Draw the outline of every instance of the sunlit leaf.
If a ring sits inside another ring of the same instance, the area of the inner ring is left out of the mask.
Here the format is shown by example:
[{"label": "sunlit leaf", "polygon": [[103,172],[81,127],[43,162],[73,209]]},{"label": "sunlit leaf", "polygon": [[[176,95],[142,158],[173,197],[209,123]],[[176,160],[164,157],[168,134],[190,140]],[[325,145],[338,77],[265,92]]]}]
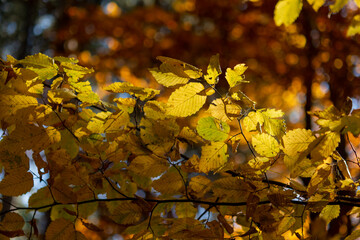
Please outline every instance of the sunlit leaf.
[{"label": "sunlit leaf", "polygon": [[284,233],[290,229],[293,224],[294,226],[296,219],[293,217],[289,216],[285,216],[281,221],[279,225],[278,226],[277,230],[277,234],[280,235]]},{"label": "sunlit leaf", "polygon": [[241,112],[241,107],[237,105],[230,103],[225,102],[225,106],[223,100],[219,99],[219,98],[212,101],[207,112],[212,116],[220,120],[225,122],[229,122],[233,120],[234,118],[239,116]]},{"label": "sunlit leaf", "polygon": [[56,75],[58,71],[58,67],[51,58],[41,53],[38,54],[30,56],[27,56],[24,60],[20,60],[19,62],[29,69],[33,71],[38,74],[41,80],[45,80],[50,79]]},{"label": "sunlit leaf", "polygon": [[283,138],[284,148],[283,150],[285,154],[289,155],[290,156],[295,156],[305,150],[306,150],[310,143],[314,141],[316,139],[313,135],[311,130],[301,129],[296,129],[288,132],[286,134]]},{"label": "sunlit leaf", "polygon": [[326,0],[307,0],[309,4],[313,7],[313,9],[317,12],[320,7],[323,6]]},{"label": "sunlit leaf", "polygon": [[328,225],[331,221],[332,220],[338,217],[340,213],[340,206],[338,205],[328,205],[321,211],[319,216],[325,220]]},{"label": "sunlit leaf", "polygon": [[359,239],[360,235],[360,231],[359,229],[354,231],[349,235],[343,240],[355,240]]},{"label": "sunlit leaf", "polygon": [[133,95],[143,101],[151,99],[155,97],[156,95],[160,93],[160,91],[155,89],[147,88],[137,87],[132,84],[128,82],[115,82],[108,86],[103,89],[106,90],[110,92],[119,93],[127,93],[131,95]]},{"label": "sunlit leaf", "polygon": [[206,100],[206,96],[203,96],[196,94],[200,92],[204,89],[204,86],[200,83],[193,82],[179,88],[172,93],[168,99],[168,103],[167,114],[179,117],[186,117],[196,113],[204,105]]},{"label": "sunlit leaf", "polygon": [[248,83],[248,81],[246,81],[244,76],[243,74],[246,70],[248,67],[244,64],[237,64],[234,68],[233,70],[229,68],[227,68],[225,77],[228,83],[231,88],[234,87],[239,84],[244,83]]},{"label": "sunlit leaf", "polygon": [[315,193],[319,185],[320,184],[326,180],[328,180],[327,179],[331,172],[331,166],[325,163],[324,163],[320,165],[319,165],[316,170],[314,175],[312,176],[307,188],[309,194],[311,195]]},{"label": "sunlit leaf", "polygon": [[185,84],[191,79],[186,75],[180,75],[180,76],[174,73],[167,70],[167,69],[163,67],[159,69],[157,68],[155,68],[149,69],[149,71],[158,83],[165,86],[165,87],[169,87],[181,84]]},{"label": "sunlit leaf", "polygon": [[173,168],[170,169],[170,170],[163,175],[158,179],[153,182],[151,186],[157,191],[158,191],[165,195],[171,195],[175,194],[180,193],[182,192],[184,188],[184,184],[182,178],[178,172]]},{"label": "sunlit leaf", "polygon": [[279,0],[276,5],[275,7],[274,16],[275,23],[278,27],[279,26],[283,24],[287,26],[293,23],[298,17],[302,9],[303,5],[302,0]]},{"label": "sunlit leaf", "polygon": [[207,83],[212,84],[216,84],[219,80],[218,81],[218,77],[222,72],[220,67],[219,58],[219,54],[215,54],[217,55],[213,55],[210,59],[210,62],[207,68],[207,73],[204,77]]},{"label": "sunlit leaf", "polygon": [[214,141],[223,141],[227,139],[230,131],[230,126],[226,123],[221,121],[217,121],[214,117],[204,117],[206,118],[201,118],[198,122],[196,129],[197,131],[200,136],[207,140]]},{"label": "sunlit leaf", "polygon": [[275,157],[279,152],[280,151],[279,144],[274,137],[270,136],[269,134],[263,133],[262,134],[258,134],[253,136],[252,139],[252,144],[257,152],[261,155],[267,157]]},{"label": "sunlit leaf", "polygon": [[202,75],[201,69],[199,69],[189,64],[176,59],[171,58],[162,56],[159,56],[156,58],[162,62],[162,64],[161,66],[165,67],[170,71],[176,73],[183,73],[193,79],[196,79],[201,77]]},{"label": "sunlit leaf", "polygon": [[335,1],[331,6],[330,4],[330,9],[332,13],[336,13],[340,11],[348,2],[350,0],[335,0]]},{"label": "sunlit leaf", "polygon": [[211,144],[209,145],[203,146],[201,150],[201,156],[199,166],[199,170],[206,173],[210,171],[215,171],[222,167],[226,164],[228,156],[227,151],[227,144],[226,144],[222,142],[211,142]]}]

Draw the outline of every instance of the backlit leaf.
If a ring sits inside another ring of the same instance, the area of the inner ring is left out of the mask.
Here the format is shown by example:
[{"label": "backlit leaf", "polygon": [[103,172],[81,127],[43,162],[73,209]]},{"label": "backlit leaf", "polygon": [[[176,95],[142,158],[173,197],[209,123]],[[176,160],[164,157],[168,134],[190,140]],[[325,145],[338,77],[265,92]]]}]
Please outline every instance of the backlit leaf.
[{"label": "backlit leaf", "polygon": [[323,6],[326,0],[307,0],[309,4],[313,7],[313,9],[317,12],[320,7]]},{"label": "backlit leaf", "polygon": [[226,102],[224,106],[224,104],[223,100],[219,99],[216,99],[211,103],[207,112],[212,116],[220,120],[225,122],[229,122],[233,120],[234,118],[239,116],[241,112],[241,107],[237,105],[230,103]]},{"label": "backlit leaf", "polygon": [[330,4],[330,9],[332,13],[336,13],[340,11],[348,2],[350,0],[335,0],[335,1],[331,6]]},{"label": "backlit leaf", "polygon": [[175,194],[180,193],[182,192],[184,188],[184,184],[182,179],[179,173],[173,168],[171,168],[170,170],[163,175],[158,179],[154,181],[153,182],[151,186],[157,191],[158,191],[165,195],[171,195]]},{"label": "backlit leaf", "polygon": [[180,218],[194,218],[196,214],[198,211],[196,207],[191,203],[176,203],[175,205],[175,209],[176,215]]},{"label": "backlit leaf", "polygon": [[269,134],[263,133],[262,134],[258,134],[253,136],[252,139],[252,144],[257,152],[261,155],[267,157],[275,157],[278,153],[280,151],[279,144],[274,137],[270,136]]},{"label": "backlit leaf", "polygon": [[207,140],[214,141],[223,141],[227,139],[230,131],[230,126],[226,123],[221,121],[217,121],[214,117],[204,117],[206,118],[201,118],[198,122],[196,129],[197,131],[200,136]]},{"label": "backlit leaf", "polygon": [[328,205],[321,211],[319,216],[325,220],[328,225],[331,221],[332,220],[338,217],[340,213],[340,206],[338,205]]},{"label": "backlit leaf", "polygon": [[58,71],[58,67],[51,58],[41,53],[34,55],[25,57],[25,59],[24,60],[20,60],[19,62],[29,69],[33,71],[38,74],[41,80],[45,80],[50,79],[56,75]]},{"label": "backlit leaf", "polygon": [[201,83],[192,82],[174,91],[170,96],[168,100],[168,104],[167,113],[174,116],[181,117],[186,117],[196,113],[204,105],[206,100],[206,96],[202,96],[197,94],[197,93],[201,92],[204,88]]},{"label": "backlit leaf", "polygon": [[302,9],[303,5],[302,0],[279,0],[276,5],[275,7],[274,16],[275,23],[278,27],[279,26],[283,24],[287,26],[293,23],[298,17]]},{"label": "backlit leaf", "polygon": [[149,71],[158,83],[164,85],[165,87],[169,87],[174,86],[180,84],[185,84],[191,79],[186,75],[178,75],[170,71],[163,67],[159,68],[161,69],[155,68],[149,69]]},{"label": "backlit leaf", "polygon": [[131,95],[133,95],[143,101],[151,99],[155,97],[156,95],[160,93],[160,91],[155,89],[147,88],[137,87],[132,84],[128,82],[115,82],[108,86],[103,89],[106,90],[110,92],[119,93],[127,93]]},{"label": "backlit leaf", "polygon": [[228,83],[231,88],[234,87],[239,84],[244,83],[248,83],[248,81],[245,81],[245,78],[243,74],[246,70],[248,67],[244,64],[237,64],[234,68],[233,70],[229,68],[227,68],[225,77]]},{"label": "backlit leaf", "polygon": [[294,130],[288,131],[284,137],[283,135],[283,139],[284,147],[283,149],[284,153],[290,156],[295,156],[307,149],[310,143],[314,141],[316,139],[313,135],[311,130],[301,129],[296,129]]},{"label": "backlit leaf", "polygon": [[226,144],[222,142],[211,142],[211,144],[209,145],[203,146],[201,150],[201,156],[199,166],[199,170],[202,172],[206,173],[210,171],[214,171],[218,170],[226,164],[228,156],[227,151],[227,144]]},{"label": "backlit leaf", "polygon": [[256,131],[258,125],[262,126],[264,122],[264,118],[262,113],[258,111],[254,112],[251,112],[245,117],[243,121],[245,129],[250,132],[251,131]]},{"label": "backlit leaf", "polygon": [[162,56],[158,56],[157,59],[161,61],[162,63],[160,67],[161,70],[166,69],[174,73],[183,75],[184,74],[190,78],[195,79],[200,78],[202,75],[201,69],[199,69],[189,64],[176,59],[171,58]]},{"label": "backlit leaf", "polygon": [[218,78],[222,71],[221,70],[219,60],[219,54],[215,54],[217,55],[213,55],[210,59],[210,62],[207,68],[207,73],[204,77],[207,83],[211,84],[215,84],[219,81]]},{"label": "backlit leaf", "polygon": [[358,240],[360,236],[360,231],[359,229],[354,231],[349,235],[343,240]]},{"label": "backlit leaf", "polygon": [[316,170],[314,175],[312,176],[307,188],[308,193],[311,195],[312,195],[317,191],[319,184],[320,184],[326,180],[328,180],[327,179],[331,172],[331,166],[325,163],[319,165]]}]

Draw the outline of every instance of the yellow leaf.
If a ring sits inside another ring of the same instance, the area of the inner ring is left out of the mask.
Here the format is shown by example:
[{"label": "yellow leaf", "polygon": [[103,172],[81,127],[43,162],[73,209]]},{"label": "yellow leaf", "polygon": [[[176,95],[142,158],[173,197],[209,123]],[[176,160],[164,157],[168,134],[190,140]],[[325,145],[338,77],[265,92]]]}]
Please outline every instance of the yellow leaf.
[{"label": "yellow leaf", "polygon": [[75,238],[71,238],[75,235],[75,227],[74,225],[71,221],[61,218],[50,223],[50,224],[47,229],[45,234],[46,240],[68,240],[73,239]]},{"label": "yellow leaf", "polygon": [[285,216],[284,219],[283,217],[277,228],[277,231],[276,231],[278,235],[280,235],[286,232],[287,231],[295,224],[296,220],[294,217],[289,216]]},{"label": "yellow leaf", "polygon": [[196,94],[200,92],[205,89],[201,83],[192,82],[174,91],[170,96],[168,100],[168,104],[167,113],[174,116],[181,117],[185,117],[189,116],[198,112],[205,103],[207,97]]},{"label": "yellow leaf", "polygon": [[21,119],[21,121],[26,121],[28,117],[24,117],[22,116],[30,115],[34,110],[37,105],[38,107],[38,102],[36,98],[31,96],[27,96],[18,94],[11,90],[5,89],[0,92],[0,119],[11,122],[16,121],[16,119]]},{"label": "yellow leaf", "polygon": [[307,0],[309,4],[313,7],[313,9],[317,12],[320,7],[323,6],[326,0]]},{"label": "yellow leaf", "polygon": [[161,61],[162,63],[160,67],[160,70],[162,66],[166,68],[169,71],[175,73],[179,73],[182,75],[184,74],[190,78],[195,79],[200,78],[202,75],[201,69],[199,69],[189,64],[176,59],[174,59],[167,57],[162,56],[158,56],[157,59]]},{"label": "yellow leaf", "polygon": [[222,72],[220,67],[219,58],[219,54],[215,54],[217,55],[213,55],[210,59],[210,62],[207,69],[207,75],[204,76],[205,81],[210,84],[215,84],[219,82],[218,77],[221,73]]},{"label": "yellow leaf", "polygon": [[359,229],[354,231],[349,235],[343,240],[358,240],[360,237],[360,231]]},{"label": "yellow leaf", "polygon": [[123,109],[119,109],[119,111],[108,116],[106,120],[103,125],[101,133],[102,132],[111,133],[118,132],[124,129],[127,124],[129,124],[130,120],[129,114],[124,110]]},{"label": "yellow leaf", "polygon": [[119,93],[127,93],[131,95],[133,95],[138,98],[142,101],[148,100],[154,98],[158,93],[159,95],[160,91],[155,89],[147,88],[137,87],[132,84],[128,82],[115,82],[108,86],[103,89],[106,90],[110,92]]},{"label": "yellow leaf", "polygon": [[354,0],[354,1],[358,8],[360,8],[360,0]]},{"label": "yellow leaf", "polygon": [[257,152],[261,155],[267,157],[275,157],[279,152],[280,151],[279,144],[274,137],[270,136],[269,134],[263,133],[262,134],[258,134],[253,136],[252,139],[252,144]]},{"label": "yellow leaf", "polygon": [[336,13],[340,11],[348,2],[350,0],[335,0],[335,1],[331,6],[330,4],[330,9],[332,13]]},{"label": "yellow leaf", "polygon": [[319,185],[320,184],[326,180],[328,180],[327,179],[331,172],[331,166],[325,163],[319,165],[316,170],[314,175],[312,176],[307,188],[307,189],[309,195],[313,195],[317,190]]},{"label": "yellow leaf", "polygon": [[296,129],[288,132],[286,134],[283,138],[284,147],[283,149],[284,153],[290,156],[296,156],[307,149],[310,144],[311,143],[316,139],[313,135],[311,130],[301,129]]},{"label": "yellow leaf", "polygon": [[149,101],[147,102],[146,102],[143,108],[144,110],[144,114],[147,118],[158,119],[164,119],[168,117],[167,115],[166,117],[166,104],[156,101]]},{"label": "yellow leaf", "polygon": [[339,144],[340,140],[340,134],[337,132],[333,132],[327,131],[329,132],[326,132],[325,136],[315,148],[312,152],[311,155],[313,158],[326,158],[332,154],[335,151]]},{"label": "yellow leaf", "polygon": [[161,158],[156,157],[154,156],[142,155],[137,157],[133,160],[128,168],[128,170],[133,172],[142,176],[151,177],[156,177],[158,176],[168,169],[169,165],[169,163],[165,160]]},{"label": "yellow leaf", "polygon": [[91,131],[93,133],[102,133],[104,128],[104,124],[107,119],[113,113],[109,112],[100,112],[95,115],[95,116],[91,118],[87,125],[87,129]]},{"label": "yellow leaf", "polygon": [[222,142],[211,142],[211,144],[209,145],[203,146],[201,150],[201,156],[199,166],[199,170],[202,172],[207,173],[210,171],[217,171],[227,163],[228,156],[227,151],[227,144],[226,144]]},{"label": "yellow leaf", "polygon": [[184,203],[176,203],[175,206],[175,211],[178,218],[195,218],[195,216],[198,211],[198,210],[192,203],[186,202]]},{"label": "yellow leaf", "polygon": [[209,187],[211,180],[204,176],[200,175],[197,176],[193,177],[192,177],[189,184],[190,194],[197,196],[199,198],[203,197]]},{"label": "yellow leaf", "polygon": [[243,74],[246,70],[248,67],[244,64],[237,64],[234,68],[234,70],[227,68],[225,77],[229,84],[230,88],[234,87],[239,84],[244,83],[248,83],[248,81],[245,81]]},{"label": "yellow leaf", "polygon": [[33,71],[38,74],[41,80],[45,80],[50,79],[56,75],[58,71],[58,67],[51,58],[41,53],[34,55],[25,57],[25,59],[19,61],[19,63],[23,64],[25,67]]},{"label": "yellow leaf", "polygon": [[14,212],[10,212],[6,214],[3,219],[1,223],[0,221],[0,230],[11,231],[15,231],[22,230],[23,227],[25,223],[23,217],[18,214]]},{"label": "yellow leaf", "polygon": [[332,220],[338,217],[340,212],[340,206],[338,205],[328,205],[321,211],[319,216],[325,220],[328,225],[331,221]]},{"label": "yellow leaf", "polygon": [[85,75],[90,73],[94,72],[94,70],[75,64],[75,61],[69,60],[71,61],[66,60],[65,61],[61,61],[61,65],[64,71],[69,78],[71,82],[77,81]]},{"label": "yellow leaf", "polygon": [[[241,107],[237,105],[225,102],[225,106],[223,100],[219,98],[218,98],[211,102],[208,110],[207,111],[210,115],[220,120],[225,122],[229,122],[233,120],[234,118],[239,116],[241,112]],[[226,105],[226,110],[225,108]]]},{"label": "yellow leaf", "polygon": [[214,141],[223,141],[227,139],[230,131],[230,126],[226,123],[221,121],[217,121],[214,117],[204,117],[206,118],[202,118],[198,121],[196,129],[199,135],[205,139],[207,140]]},{"label": "yellow leaf", "polygon": [[254,112],[251,112],[245,117],[243,121],[245,129],[250,132],[252,131],[256,131],[258,125],[262,126],[264,122],[264,118],[262,113],[258,111]]},{"label": "yellow leaf", "polygon": [[106,206],[108,207],[109,211],[109,215],[108,215],[111,219],[117,223],[122,224],[133,224],[139,222],[143,216],[141,207],[137,204],[129,201],[124,201],[120,202],[106,202]]},{"label": "yellow leaf", "polygon": [[275,7],[274,16],[275,23],[278,27],[279,26],[283,24],[287,26],[293,23],[298,17],[302,9],[303,5],[302,0],[279,0],[276,5]]},{"label": "yellow leaf", "polygon": [[28,170],[23,167],[11,171],[10,174],[5,175],[4,179],[0,182],[0,193],[7,196],[17,196],[21,195],[30,191],[33,186],[33,175],[26,171]]},{"label": "yellow leaf", "polygon": [[175,73],[171,72],[161,65],[160,68],[161,69],[155,68],[149,69],[149,71],[158,83],[166,87],[169,87],[181,84],[186,84],[189,80],[190,78],[186,75],[179,75]]}]

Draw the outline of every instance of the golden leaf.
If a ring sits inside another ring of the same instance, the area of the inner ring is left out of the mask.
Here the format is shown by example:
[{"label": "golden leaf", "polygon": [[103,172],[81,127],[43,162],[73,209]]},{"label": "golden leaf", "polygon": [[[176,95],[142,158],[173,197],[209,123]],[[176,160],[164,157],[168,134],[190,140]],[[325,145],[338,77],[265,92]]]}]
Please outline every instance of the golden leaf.
[{"label": "golden leaf", "polygon": [[0,231],[2,230],[9,231],[13,231],[22,230],[22,229],[25,224],[24,218],[18,214],[14,212],[10,212],[6,214],[3,219],[0,223]]},{"label": "golden leaf", "polygon": [[202,172],[207,173],[210,171],[216,171],[218,170],[226,164],[228,159],[227,148],[227,144],[222,142],[211,142],[211,144],[209,145],[203,146],[201,152],[201,156],[199,166],[199,170]]},{"label": "golden leaf", "polygon": [[20,167],[20,168],[12,170],[9,174],[6,174],[4,178],[0,183],[0,193],[7,196],[17,196],[21,195],[30,191],[33,186],[33,175],[27,171],[24,167]]}]

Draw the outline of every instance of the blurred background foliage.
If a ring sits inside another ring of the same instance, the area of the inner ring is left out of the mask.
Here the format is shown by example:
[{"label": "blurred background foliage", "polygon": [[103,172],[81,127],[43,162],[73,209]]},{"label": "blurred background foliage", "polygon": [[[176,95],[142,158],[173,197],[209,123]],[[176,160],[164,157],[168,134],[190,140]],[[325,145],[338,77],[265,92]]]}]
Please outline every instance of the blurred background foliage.
[{"label": "blurred background foliage", "polygon": [[[274,22],[273,15],[276,0],[229,0],[225,1],[211,0],[68,0],[64,1],[48,0],[0,0],[0,47],[1,58],[6,59],[7,54],[20,58],[40,52],[53,56],[63,55],[78,58],[82,65],[94,68],[95,74],[90,76],[99,95],[105,99],[113,98],[100,88],[116,81],[128,81],[137,86],[160,88],[146,69],[159,65],[155,57],[160,55],[175,58],[206,70],[210,56],[220,52],[220,61],[224,72],[227,67],[232,67],[239,63],[244,63],[250,67],[245,73],[246,77],[251,83],[245,86],[244,92],[257,103],[257,108],[266,107],[281,109],[286,112],[288,128],[303,127],[317,129],[307,111],[322,109],[333,104],[339,108],[346,104],[346,98],[351,97],[355,110],[360,104],[360,36],[346,37],[346,31],[353,16],[360,12],[352,1],[337,14],[329,16],[328,6],[321,7],[316,13],[306,1],[299,18],[295,23],[287,27],[277,27]],[[350,160],[355,158],[349,146],[343,144],[343,154],[349,154]],[[359,140],[349,136],[355,147],[359,147]],[[227,87],[224,80],[218,91],[225,92]],[[352,168],[354,176],[358,175],[357,168]]]}]

